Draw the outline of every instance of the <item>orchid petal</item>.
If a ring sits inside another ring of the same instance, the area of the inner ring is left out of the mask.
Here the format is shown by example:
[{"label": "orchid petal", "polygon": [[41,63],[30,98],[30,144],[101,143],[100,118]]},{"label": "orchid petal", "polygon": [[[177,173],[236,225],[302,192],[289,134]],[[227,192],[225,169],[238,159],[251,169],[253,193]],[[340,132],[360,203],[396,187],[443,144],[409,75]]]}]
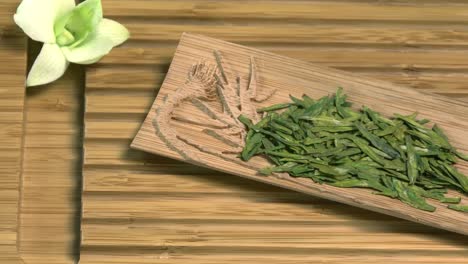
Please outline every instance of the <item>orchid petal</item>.
[{"label": "orchid petal", "polygon": [[98,26],[97,30],[97,34],[105,36],[109,38],[112,42],[114,47],[119,45],[126,41],[129,38],[130,34],[128,30],[121,24],[115,21],[108,19],[103,19],[99,25]]},{"label": "orchid petal", "polygon": [[61,77],[65,72],[69,64],[58,45],[45,43],[42,48],[40,53],[33,65],[27,79],[26,84],[28,86],[36,86],[46,84],[54,81]]},{"label": "orchid petal", "polygon": [[19,6],[15,15],[14,16],[14,21],[28,36],[34,40],[46,43],[55,43],[54,24],[57,19],[69,12],[75,7],[75,0],[23,0]]},{"label": "orchid petal", "polygon": [[[103,13],[101,0],[87,0],[77,5],[75,10],[84,21],[89,25],[93,27],[97,26],[101,21],[103,18]],[[79,27],[81,25],[75,25]]]},{"label": "orchid petal", "polygon": [[77,47],[63,47],[62,49],[67,59],[71,62],[82,64],[91,64],[96,62],[111,51],[112,47],[119,45],[129,38],[129,31],[124,26],[119,23],[109,19],[102,19],[97,28],[82,44]]},{"label": "orchid petal", "polygon": [[95,62],[110,52],[113,47],[113,43],[111,39],[105,36],[97,34],[97,32],[93,32],[82,44],[77,47],[69,48],[71,47],[62,47],[62,51],[68,61],[79,64],[90,64]]}]

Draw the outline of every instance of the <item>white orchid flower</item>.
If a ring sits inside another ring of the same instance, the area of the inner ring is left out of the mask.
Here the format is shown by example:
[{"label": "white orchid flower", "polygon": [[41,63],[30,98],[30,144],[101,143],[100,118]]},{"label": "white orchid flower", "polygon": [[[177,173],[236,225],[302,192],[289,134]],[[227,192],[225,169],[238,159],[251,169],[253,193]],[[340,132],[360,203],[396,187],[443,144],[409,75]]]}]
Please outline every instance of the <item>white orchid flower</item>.
[{"label": "white orchid flower", "polygon": [[115,21],[103,18],[101,0],[87,0],[76,6],[74,0],[23,0],[19,6],[14,17],[15,23],[32,39],[44,43],[41,51],[33,65],[27,77],[26,86],[35,86],[50,83],[61,77],[65,72],[70,62],[80,64],[93,64],[109,53],[111,49],[127,40],[129,36],[128,30],[122,25]]}]

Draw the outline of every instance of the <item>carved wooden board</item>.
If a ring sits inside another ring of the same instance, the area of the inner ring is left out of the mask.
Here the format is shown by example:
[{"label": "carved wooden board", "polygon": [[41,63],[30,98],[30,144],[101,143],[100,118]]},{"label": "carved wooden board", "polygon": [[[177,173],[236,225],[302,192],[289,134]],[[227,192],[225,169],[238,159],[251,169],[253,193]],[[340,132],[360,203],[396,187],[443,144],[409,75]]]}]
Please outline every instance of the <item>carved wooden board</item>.
[{"label": "carved wooden board", "polygon": [[[158,154],[244,177],[371,210],[468,235],[468,214],[446,209],[444,205],[433,203],[437,208],[435,214],[412,208],[397,200],[374,195],[369,190],[357,189],[345,189],[316,184],[307,179],[280,178],[273,176],[266,177],[257,175],[257,169],[268,164],[261,157],[245,163],[239,161],[234,154],[218,154],[225,150],[230,150],[229,142],[217,140],[206,132],[207,127],[216,127],[221,122],[235,122],[227,117],[221,117],[216,113],[210,113],[214,109],[221,108],[219,101],[229,101],[230,94],[223,95],[212,103],[202,103],[209,97],[216,96],[194,85],[184,85],[194,64],[202,61],[206,65],[216,65],[214,51],[219,51],[218,60],[222,60],[226,74],[223,78],[233,86],[239,77],[239,87],[247,86],[251,78],[250,67],[256,68],[257,90],[255,96],[245,95],[246,106],[252,104],[256,107],[289,101],[288,95],[300,96],[304,93],[314,98],[320,97],[335,92],[338,86],[342,86],[352,102],[357,106],[366,105],[389,116],[395,113],[409,114],[415,111],[419,112],[421,117],[429,118],[443,127],[454,145],[464,152],[468,152],[468,144],[465,139],[468,135],[468,103],[427,94],[381,81],[358,77],[352,74],[313,65],[266,52],[218,40],[196,35],[184,34],[180,42],[166,78],[148,115],[132,144],[134,148]],[[464,173],[468,173],[468,163],[460,163],[459,168]],[[250,93],[244,88],[239,88],[240,93]],[[172,112],[174,118],[170,118],[168,112]],[[467,203],[466,196],[461,203]],[[271,97],[267,95],[276,90]],[[233,112],[231,117],[239,114]],[[258,100],[262,97],[267,100]]]}]

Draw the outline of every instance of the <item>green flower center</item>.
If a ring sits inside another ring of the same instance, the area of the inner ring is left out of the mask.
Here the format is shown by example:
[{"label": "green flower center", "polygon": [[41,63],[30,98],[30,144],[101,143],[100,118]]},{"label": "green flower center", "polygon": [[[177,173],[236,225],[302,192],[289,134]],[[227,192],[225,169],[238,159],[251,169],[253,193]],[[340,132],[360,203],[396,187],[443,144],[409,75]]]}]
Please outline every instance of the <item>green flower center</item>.
[{"label": "green flower center", "polygon": [[57,36],[56,37],[56,41],[59,46],[67,46],[73,43],[76,39],[73,34],[69,31],[65,29],[62,33]]},{"label": "green flower center", "polygon": [[65,46],[71,48],[75,47],[83,43],[96,28],[102,19],[102,9],[100,0],[87,0],[79,5],[70,12],[64,15],[55,21],[54,28],[56,43],[60,46]]}]

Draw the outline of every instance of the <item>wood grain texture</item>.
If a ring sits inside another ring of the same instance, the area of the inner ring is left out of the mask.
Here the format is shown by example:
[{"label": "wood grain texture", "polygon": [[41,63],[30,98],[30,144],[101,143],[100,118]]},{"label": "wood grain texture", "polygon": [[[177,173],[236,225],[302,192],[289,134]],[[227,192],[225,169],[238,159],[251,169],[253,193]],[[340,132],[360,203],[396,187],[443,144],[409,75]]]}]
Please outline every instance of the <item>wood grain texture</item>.
[{"label": "wood grain texture", "polygon": [[[20,28],[15,25],[13,18],[13,14],[15,13],[18,6],[21,1],[19,0],[2,0],[0,3],[0,41],[2,41],[2,46],[10,46],[23,47],[20,45],[16,45],[13,43],[17,43],[22,40],[24,41],[24,36]],[[14,68],[8,68],[12,71],[14,71]],[[25,62],[21,65],[25,66]],[[5,66],[5,71],[7,68]]]},{"label": "wood grain texture", "polygon": [[[56,82],[39,87],[28,88],[25,106],[24,151],[22,178],[22,189],[18,243],[18,250],[24,263],[76,263],[78,257],[79,233],[79,195],[81,176],[80,170],[82,145],[81,140],[81,125],[82,115],[81,111],[83,71],[81,67],[73,65],[68,70],[64,76]],[[41,46],[37,43],[31,43],[29,51],[30,61],[33,61]]]},{"label": "wood grain texture", "polygon": [[284,19],[297,20],[301,19],[312,20],[339,20],[390,21],[425,22],[466,22],[467,14],[460,11],[460,5],[444,5],[440,3],[424,5],[418,4],[408,4],[411,0],[399,5],[390,3],[388,4],[372,1],[361,3],[357,1],[294,1],[283,2],[272,0],[252,2],[231,0],[223,1],[196,0],[192,1],[187,0],[167,2],[162,0],[152,1],[152,5],[148,5],[148,0],[135,0],[132,5],[124,5],[118,0],[109,0],[104,2],[104,6],[109,14],[113,16],[130,17],[169,17],[180,18],[191,17],[212,19],[217,18],[248,19],[252,18],[261,19]]},{"label": "wood grain texture", "polygon": [[[86,71],[85,147],[83,174],[83,205],[81,263],[312,263],[465,263],[468,252],[466,237],[407,221],[359,209],[198,167],[131,149],[129,145],[149,110],[167,71],[181,34],[185,31],[212,36],[313,63],[351,71],[360,75],[387,80],[426,92],[433,92],[468,101],[466,53],[468,43],[464,36],[466,21],[458,17],[468,10],[466,1],[415,0],[377,1],[370,0],[338,1],[205,1],[103,0],[105,16],[118,20],[131,29],[132,38]],[[282,228],[293,234],[281,233]],[[308,235],[299,234],[302,228]]]},{"label": "wood grain texture", "polygon": [[74,263],[77,258],[77,241],[79,221],[77,217],[78,203],[75,189],[80,181],[77,174],[80,170],[79,166],[75,166],[80,159],[81,143],[77,143],[81,130],[79,108],[81,101],[79,86],[72,82],[83,78],[78,67],[73,67],[68,74],[58,82],[51,85],[29,89],[26,100],[24,87],[27,65],[27,54],[31,63],[41,47],[37,44],[27,45],[26,37],[14,23],[13,16],[20,0],[6,0],[0,2],[0,57],[3,63],[0,67],[0,219],[0,263]]},{"label": "wood grain texture", "polygon": [[[408,47],[415,46],[424,46],[428,47],[441,46],[463,47],[466,43],[468,33],[465,27],[455,29],[445,26],[433,26],[425,25],[403,28],[395,25],[355,24],[332,25],[319,23],[315,24],[288,24],[260,21],[252,21],[247,24],[241,20],[236,20],[230,23],[230,30],[226,32],[224,24],[214,25],[207,22],[199,22],[191,26],[193,31],[200,34],[216,36],[225,40],[242,43],[280,44],[285,43],[296,45],[344,44],[353,45],[370,45],[375,46],[393,44],[397,42]],[[180,37],[180,33],[187,26],[183,24],[176,24],[163,20],[157,24],[147,23],[127,23],[128,29],[132,32],[133,40],[140,41],[146,41],[157,40],[167,42],[176,42]],[[276,27],[269,29],[264,29],[267,25]],[[392,35],[388,37],[387,31],[393,31]],[[253,34],[257,38],[249,38]]]},{"label": "wood grain texture", "polygon": [[13,22],[11,14],[13,13],[19,1],[15,0],[9,0],[0,2],[0,60],[5,63],[0,67],[0,263],[22,263],[17,249],[18,207],[20,196],[21,181],[20,180],[23,137],[23,116],[24,98],[25,92],[24,85],[26,65],[26,38],[20,35]]}]

